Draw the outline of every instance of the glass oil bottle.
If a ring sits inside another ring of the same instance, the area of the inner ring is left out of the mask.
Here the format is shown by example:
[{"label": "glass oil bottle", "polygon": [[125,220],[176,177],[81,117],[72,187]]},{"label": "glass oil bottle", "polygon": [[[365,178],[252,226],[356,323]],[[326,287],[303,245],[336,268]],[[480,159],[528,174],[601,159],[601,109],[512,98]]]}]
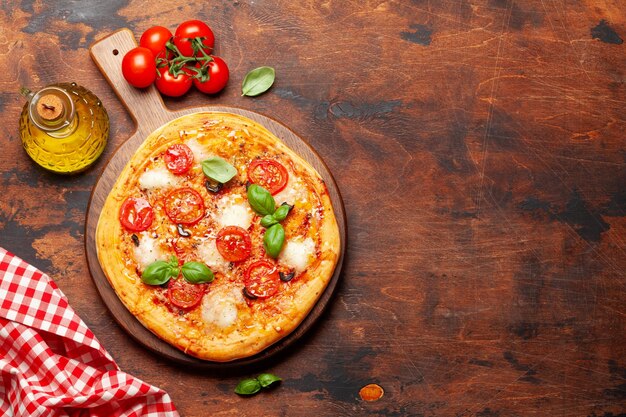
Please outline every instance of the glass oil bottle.
[{"label": "glass oil bottle", "polygon": [[78,173],[89,167],[102,153],[107,143],[109,132],[109,121],[107,113],[100,100],[89,90],[72,82],[53,84],[34,93],[24,88],[20,91],[28,100],[23,109],[20,120],[19,131],[24,148],[29,156],[40,166],[55,173],[66,174]]}]

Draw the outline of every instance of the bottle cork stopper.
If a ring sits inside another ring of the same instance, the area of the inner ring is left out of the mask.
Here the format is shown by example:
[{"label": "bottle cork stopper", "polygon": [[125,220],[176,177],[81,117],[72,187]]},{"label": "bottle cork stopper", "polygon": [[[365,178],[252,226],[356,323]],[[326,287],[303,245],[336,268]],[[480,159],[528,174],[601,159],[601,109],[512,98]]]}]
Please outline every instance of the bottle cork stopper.
[{"label": "bottle cork stopper", "polygon": [[36,106],[37,113],[45,120],[52,120],[56,119],[63,113],[64,107],[62,100],[54,94],[46,94],[39,99]]}]

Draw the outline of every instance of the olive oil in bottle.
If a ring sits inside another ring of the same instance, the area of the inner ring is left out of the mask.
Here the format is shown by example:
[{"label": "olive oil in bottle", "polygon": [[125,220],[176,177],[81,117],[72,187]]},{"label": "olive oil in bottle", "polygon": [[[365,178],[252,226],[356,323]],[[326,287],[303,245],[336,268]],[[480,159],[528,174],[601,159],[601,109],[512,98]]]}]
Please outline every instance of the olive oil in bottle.
[{"label": "olive oil in bottle", "polygon": [[57,83],[35,92],[23,88],[21,92],[28,100],[23,109],[20,120],[19,129],[24,148],[29,156],[38,164],[48,170],[63,174],[70,174],[82,171],[91,165],[102,153],[106,145],[109,132],[109,121],[107,113],[100,100],[89,90],[74,83]]}]

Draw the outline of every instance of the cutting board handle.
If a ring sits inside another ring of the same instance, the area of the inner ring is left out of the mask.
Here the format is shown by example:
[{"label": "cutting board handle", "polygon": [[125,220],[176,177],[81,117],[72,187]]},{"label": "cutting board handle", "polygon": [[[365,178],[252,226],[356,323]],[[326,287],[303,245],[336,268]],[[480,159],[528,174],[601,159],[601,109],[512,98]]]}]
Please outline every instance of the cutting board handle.
[{"label": "cutting board handle", "polygon": [[121,29],[94,43],[90,48],[90,55],[136,123],[138,131],[147,135],[170,120],[170,112],[165,106],[159,93],[154,85],[141,89],[133,87],[122,76],[122,61],[124,56],[128,51],[137,46],[137,42],[132,31],[128,29]]}]

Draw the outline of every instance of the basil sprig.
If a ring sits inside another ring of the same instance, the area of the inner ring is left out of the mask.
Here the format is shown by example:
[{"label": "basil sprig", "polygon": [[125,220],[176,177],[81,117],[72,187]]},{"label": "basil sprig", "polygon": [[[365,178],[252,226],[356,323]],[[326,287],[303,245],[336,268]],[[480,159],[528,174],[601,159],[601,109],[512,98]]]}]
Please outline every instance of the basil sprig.
[{"label": "basil sprig", "polygon": [[268,228],[265,232],[263,240],[265,249],[268,255],[273,258],[277,258],[281,250],[284,243],[285,237],[285,233],[284,229],[281,224],[277,223]]},{"label": "basil sprig", "polygon": [[274,383],[282,380],[281,378],[272,374],[267,373],[263,373],[258,376],[257,379],[262,387],[264,388],[268,387]]},{"label": "basil sprig", "polygon": [[202,162],[202,169],[204,174],[208,177],[220,183],[225,183],[232,179],[237,173],[236,168],[222,158],[214,156],[207,159]]},{"label": "basil sprig", "polygon": [[274,199],[269,191],[262,187],[256,184],[252,184],[248,187],[247,194],[249,203],[255,212],[262,216],[271,215],[276,211],[276,204]]},{"label": "basil sprig", "polygon": [[281,251],[285,240],[285,232],[283,227],[278,223],[286,218],[293,206],[283,203],[280,207],[276,208],[276,203],[270,192],[264,188],[256,184],[249,184],[247,192],[248,200],[250,205],[257,214],[263,216],[260,223],[263,227],[267,228],[263,240],[265,249],[268,255],[273,258],[277,258]]},{"label": "basil sprig", "polygon": [[273,215],[273,216],[277,221],[281,221],[285,219],[293,207],[285,202],[281,206],[277,208]]},{"label": "basil sprig", "polygon": [[272,214],[268,214],[261,219],[260,223],[263,227],[268,228],[278,223],[278,220]]},{"label": "basil sprig", "polygon": [[187,281],[195,284],[212,282],[214,280],[214,276],[212,272],[204,263],[196,262],[186,262],[181,269],[182,274]]},{"label": "basil sprig", "polygon": [[143,282],[150,285],[160,285],[179,275],[178,260],[175,256],[172,256],[169,262],[159,260],[149,264],[143,272],[141,276]]},{"label": "basil sprig", "polygon": [[257,96],[267,91],[272,85],[275,79],[275,70],[271,67],[263,66],[252,70],[246,75],[242,83],[242,96]]},{"label": "basil sprig", "polygon": [[182,272],[183,277],[190,283],[196,284],[212,282],[215,278],[212,272],[205,264],[198,262],[187,262],[180,268],[178,267],[179,263],[176,256],[172,256],[169,262],[158,260],[148,265],[143,272],[141,276],[143,282],[149,285],[161,285],[167,283],[171,278],[175,278]]},{"label": "basil sprig", "polygon": [[269,373],[261,374],[255,378],[251,378],[245,379],[240,382],[235,389],[235,393],[242,395],[252,395],[258,393],[262,388],[266,388],[277,382],[282,380],[281,378]]},{"label": "basil sprig", "polygon": [[255,378],[244,379],[244,380],[240,381],[235,389],[235,393],[242,395],[251,395],[255,394],[261,390],[261,385],[259,381]]},{"label": "basil sprig", "polygon": [[277,208],[273,214],[266,215],[262,218],[260,223],[263,227],[268,228],[276,224],[285,219],[288,214],[293,207],[287,203],[283,203],[282,205]]}]

